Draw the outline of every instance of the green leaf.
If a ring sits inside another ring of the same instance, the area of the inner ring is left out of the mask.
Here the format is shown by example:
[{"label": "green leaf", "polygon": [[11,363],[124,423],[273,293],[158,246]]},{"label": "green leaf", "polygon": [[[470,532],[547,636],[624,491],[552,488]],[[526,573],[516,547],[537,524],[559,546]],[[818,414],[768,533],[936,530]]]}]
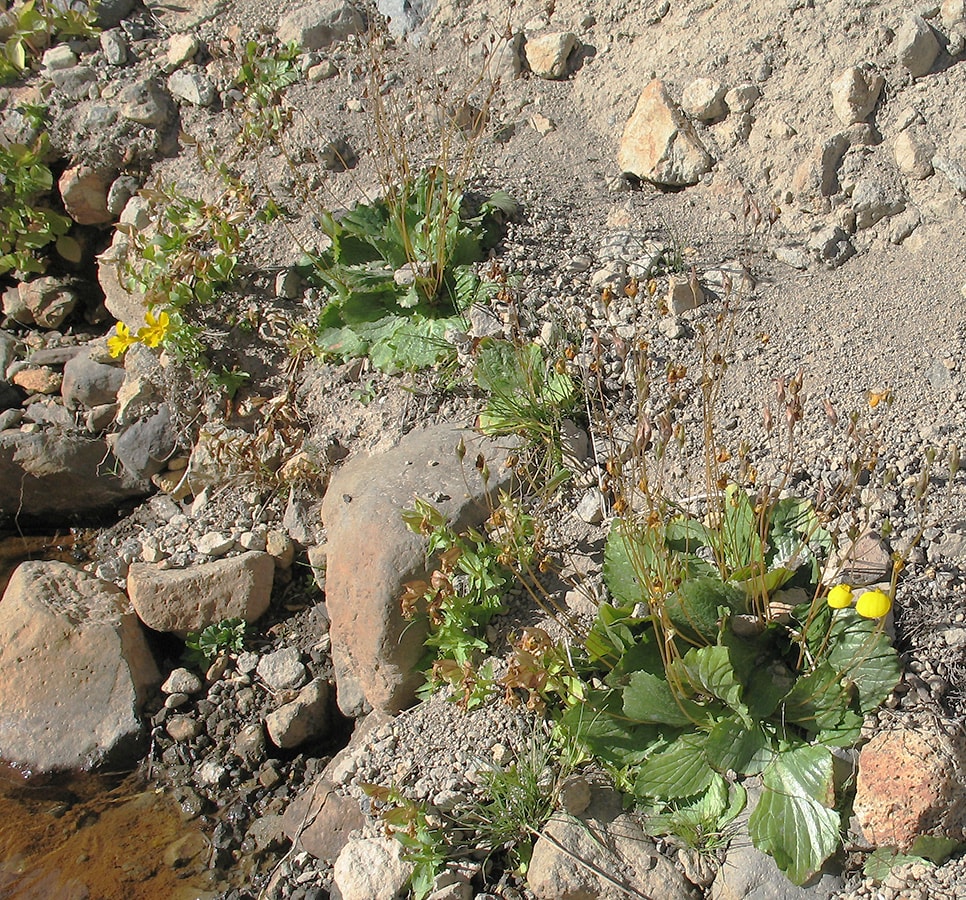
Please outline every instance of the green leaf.
[{"label": "green leaf", "polygon": [[706,718],[708,714],[704,708],[690,700],[676,697],[664,677],[646,672],[636,672],[630,676],[627,686],[623,690],[623,713],[630,721],[634,722],[680,726],[689,726]]},{"label": "green leaf", "polygon": [[80,263],[82,259],[82,250],[79,243],[72,237],[65,235],[57,239],[56,250],[60,256],[69,262],[76,264]]},{"label": "green leaf", "polygon": [[729,716],[716,723],[710,731],[706,747],[706,754],[711,765],[720,772],[735,771],[743,775],[754,775],[760,773],[774,757],[771,737],[765,732],[760,724],[756,723],[750,727],[736,716]]},{"label": "green leaf", "polygon": [[743,597],[737,589],[716,578],[706,577],[698,577],[685,580],[675,592],[665,600],[665,611],[670,620],[682,634],[708,642],[714,642],[718,636],[720,618],[719,607],[725,607],[734,611],[741,611],[744,607]]},{"label": "green leaf", "polygon": [[829,664],[845,678],[853,683],[858,696],[859,711],[865,715],[873,711],[885,701],[898,683],[901,674],[897,654],[880,623],[862,618],[851,609],[842,611],[833,617],[829,639],[827,657]]},{"label": "green leaf", "polygon": [[833,809],[834,795],[831,752],[823,747],[806,746],[790,749],[780,754],[762,773],[763,793],[748,822],[749,833],[756,848],[771,855],[778,866],[794,884],[802,884],[814,875],[839,845],[840,815]]},{"label": "green leaf", "polygon": [[642,766],[635,783],[634,790],[636,795],[662,798],[668,800],[693,796],[702,792],[711,784],[716,775],[708,762],[704,752],[706,736],[698,733],[680,735],[667,749],[651,755]]},{"label": "green leaf", "polygon": [[[612,523],[605,542],[603,564],[603,573],[604,581],[611,594],[619,604],[634,605],[644,600],[642,587],[637,568],[641,561],[636,552],[633,560],[630,550],[631,535],[628,528],[621,519],[615,518]],[[646,565],[648,554],[647,546],[639,545]]]},{"label": "green leaf", "polygon": [[673,660],[668,663],[667,672],[670,682],[679,682],[691,696],[710,697],[723,703],[749,724],[747,708],[742,701],[742,686],[735,676],[728,648],[723,646],[709,646],[689,650],[684,657]]},{"label": "green leaf", "polygon": [[748,494],[737,485],[731,484],[726,488],[722,501],[721,541],[725,562],[730,570],[737,570],[750,565],[763,563],[763,550],[761,537],[758,531],[758,520]]},{"label": "green leaf", "polygon": [[924,834],[918,836],[912,845],[909,852],[917,857],[922,857],[937,865],[942,865],[955,853],[964,848],[964,844],[947,837]]},{"label": "green leaf", "polygon": [[782,702],[782,719],[799,725],[813,735],[827,729],[836,729],[842,724],[849,709],[851,695],[848,687],[843,685],[836,671],[828,663],[823,663],[806,675],[799,677]]},{"label": "green leaf", "polygon": [[645,759],[648,747],[657,739],[660,733],[657,727],[652,725],[630,723],[622,716],[620,692],[591,690],[584,702],[567,709],[561,719],[561,726],[581,743],[595,759],[618,766],[638,765]]},{"label": "green leaf", "polygon": [[918,855],[903,853],[893,847],[879,847],[867,857],[863,866],[863,875],[877,882],[883,882],[891,873],[893,868],[909,864],[928,864],[927,860]]}]

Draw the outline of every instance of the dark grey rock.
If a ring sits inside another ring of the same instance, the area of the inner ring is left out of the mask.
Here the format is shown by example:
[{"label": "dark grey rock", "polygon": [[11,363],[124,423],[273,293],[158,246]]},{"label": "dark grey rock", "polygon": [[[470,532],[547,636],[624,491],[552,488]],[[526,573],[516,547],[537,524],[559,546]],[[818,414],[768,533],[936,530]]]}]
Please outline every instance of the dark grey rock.
[{"label": "dark grey rock", "polygon": [[124,368],[97,362],[85,354],[78,354],[68,361],[64,368],[64,377],[61,390],[65,403],[70,407],[82,406],[89,409],[101,405],[114,403],[124,378]]},{"label": "dark grey rock", "polygon": [[138,478],[148,478],[162,471],[176,447],[177,443],[167,404],[161,404],[154,415],[138,420],[121,432],[114,446],[114,453],[127,472]]}]

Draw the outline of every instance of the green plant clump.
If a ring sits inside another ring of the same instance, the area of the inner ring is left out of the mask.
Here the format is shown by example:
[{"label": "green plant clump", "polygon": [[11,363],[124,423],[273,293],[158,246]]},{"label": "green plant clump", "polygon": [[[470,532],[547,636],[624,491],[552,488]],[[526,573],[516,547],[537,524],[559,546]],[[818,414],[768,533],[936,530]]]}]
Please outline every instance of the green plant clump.
[{"label": "green plant clump", "polygon": [[603,574],[615,604],[604,604],[585,645],[598,682],[585,703],[565,711],[561,725],[591,753],[612,767],[619,780],[644,804],[678,811],[670,822],[693,829],[708,820],[734,818],[736,806],[725,780],[760,775],[764,789],[747,825],[755,847],[771,855],[793,883],[804,883],[840,845],[841,793],[833,775],[833,748],[857,744],[864,717],[882,704],[899,680],[899,661],[881,621],[864,618],[853,608],[832,610],[818,579],[830,542],[809,502],[794,498],[752,497],[734,484],[722,491],[703,519],[687,513],[616,518],[606,543]]},{"label": "green plant clump", "polygon": [[185,639],[185,657],[190,663],[201,666],[206,666],[223,654],[241,652],[244,648],[247,625],[243,618],[234,617],[209,625],[200,632],[190,632]]},{"label": "green plant clump", "polygon": [[497,192],[472,215],[465,197],[440,167],[426,170],[394,196],[356,206],[338,220],[326,210],[320,216],[321,229],[331,242],[325,250],[303,257],[301,271],[308,280],[323,287],[330,296],[320,315],[318,344],[322,351],[342,359],[368,355],[375,368],[388,372],[417,369],[433,365],[453,354],[445,332],[464,326],[460,313],[496,289],[495,283],[484,283],[473,268],[499,240],[502,222],[516,211],[516,203],[504,192]]},{"label": "green plant clump", "polygon": [[72,256],[71,239],[66,236],[72,224],[69,217],[51,208],[47,198],[53,187],[53,176],[47,164],[48,142],[46,134],[41,134],[31,146],[20,144],[0,145],[0,276],[9,273],[20,279],[45,272],[47,260],[41,252],[51,244],[55,244],[66,258]]},{"label": "green plant clump", "polygon": [[0,84],[6,84],[20,77],[39,56],[60,37],[74,36],[87,37],[97,33],[92,12],[93,4],[88,4],[84,11],[70,8],[67,4],[54,2],[50,0],[26,0],[26,2],[16,2],[0,14],[0,35],[3,41],[3,50],[0,54]]}]

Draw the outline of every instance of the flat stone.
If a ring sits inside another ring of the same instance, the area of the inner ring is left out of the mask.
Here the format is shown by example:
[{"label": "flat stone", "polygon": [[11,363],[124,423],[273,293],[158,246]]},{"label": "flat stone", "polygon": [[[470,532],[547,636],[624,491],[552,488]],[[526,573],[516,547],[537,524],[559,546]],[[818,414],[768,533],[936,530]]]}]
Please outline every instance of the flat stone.
[{"label": "flat stone", "polygon": [[256,621],[269,607],[275,564],[267,553],[249,552],[238,556],[193,566],[187,569],[162,569],[148,563],[132,563],[127,578],[127,591],[136,612],[144,623],[155,630],[174,633],[183,639],[190,632],[199,632],[208,626],[229,618],[239,617],[250,623]]},{"label": "flat stone", "polygon": [[670,275],[669,280],[669,287],[666,299],[668,309],[674,316],[679,316],[686,312],[697,308],[705,303],[705,293],[698,279],[680,275]]},{"label": "flat stone", "polygon": [[25,562],[14,571],[0,605],[0,758],[37,772],[133,763],[143,747],[143,731],[139,711],[161,680],[141,628],[123,594],[115,586],[61,562]]},{"label": "flat stone", "polygon": [[169,92],[175,99],[182,100],[194,106],[207,107],[213,103],[216,95],[214,84],[203,74],[179,69],[171,74],[167,81],[167,87]]},{"label": "flat stone", "polygon": [[235,541],[231,536],[220,532],[208,532],[200,537],[195,543],[195,547],[199,553],[215,557],[223,556],[234,547]]},{"label": "flat stone", "polygon": [[620,796],[611,788],[596,784],[592,789],[591,801],[583,813],[576,816],[554,814],[542,830],[535,844],[526,882],[538,900],[558,900],[563,897],[623,900],[629,896],[643,896],[668,900],[692,900],[697,895],[674,864],[658,852],[656,846],[633,817],[622,811]]},{"label": "flat stone", "polygon": [[320,777],[313,785],[302,792],[288,807],[283,815],[283,828],[291,840],[311,855],[330,864],[334,863],[353,832],[362,831],[366,821],[356,798],[338,793],[334,784]]},{"label": "flat stone", "polygon": [[176,69],[193,59],[200,48],[199,40],[192,34],[181,33],[169,36],[166,57],[167,63],[170,69]]},{"label": "flat stone", "polygon": [[60,391],[63,378],[62,374],[48,367],[30,367],[18,371],[13,375],[12,382],[29,394],[36,394],[51,395]]},{"label": "flat stone", "polygon": [[137,478],[149,478],[163,470],[178,444],[167,403],[162,403],[153,414],[138,420],[126,427],[117,437],[114,443],[114,454],[128,473]]},{"label": "flat stone", "polygon": [[761,96],[761,91],[756,84],[748,83],[743,83],[735,86],[727,91],[724,98],[725,103],[731,113],[749,113]]},{"label": "flat stone", "polygon": [[632,115],[626,124],[618,153],[618,164],[621,171],[655,183],[671,186],[683,186],[697,183],[701,176],[710,170],[713,162],[684,113],[671,100],[662,81],[655,79],[644,88]]}]

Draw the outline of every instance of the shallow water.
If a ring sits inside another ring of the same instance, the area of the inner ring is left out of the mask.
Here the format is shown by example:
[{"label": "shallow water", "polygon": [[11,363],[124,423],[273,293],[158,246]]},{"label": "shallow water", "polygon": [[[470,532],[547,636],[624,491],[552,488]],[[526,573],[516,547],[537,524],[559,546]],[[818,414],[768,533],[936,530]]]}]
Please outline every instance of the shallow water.
[{"label": "shallow water", "polygon": [[46,781],[24,780],[14,769],[0,767],[0,895],[7,900],[190,900],[212,896],[217,887],[209,868],[209,843],[201,833],[186,827],[175,803],[148,787],[138,775],[112,776],[75,775]]}]

